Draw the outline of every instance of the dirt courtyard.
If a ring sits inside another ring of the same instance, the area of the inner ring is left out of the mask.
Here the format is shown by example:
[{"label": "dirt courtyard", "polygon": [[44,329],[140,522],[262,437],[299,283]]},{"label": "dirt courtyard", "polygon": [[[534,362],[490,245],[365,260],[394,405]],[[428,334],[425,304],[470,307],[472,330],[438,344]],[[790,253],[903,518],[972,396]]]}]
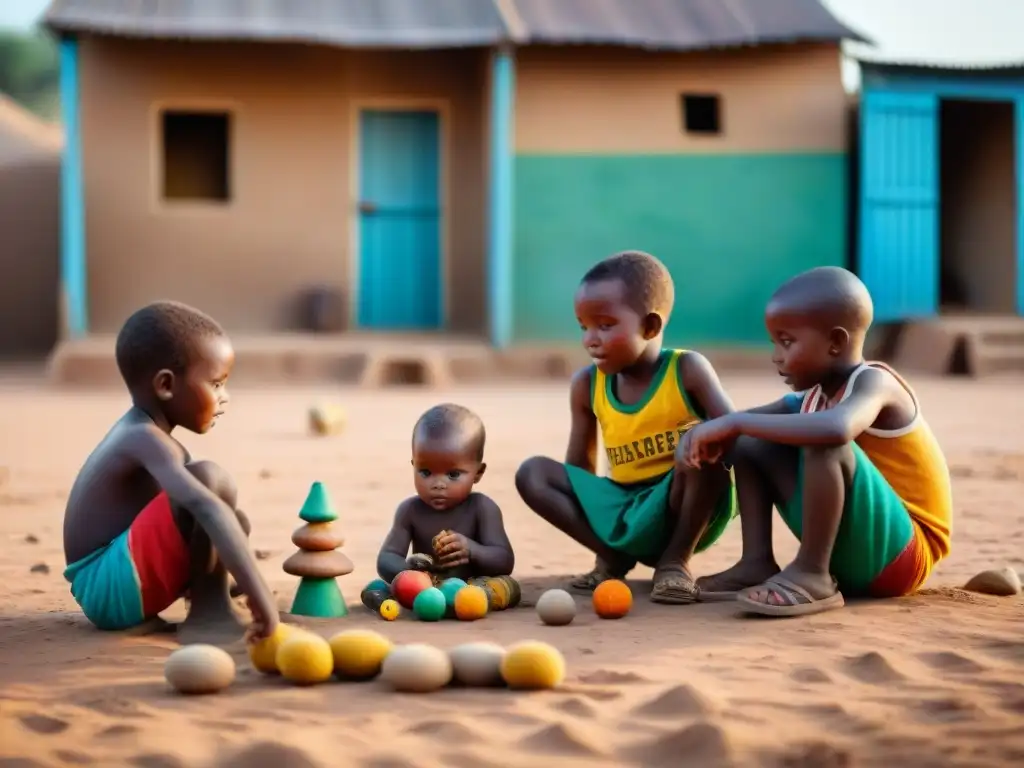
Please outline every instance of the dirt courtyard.
[{"label": "dirt courtyard", "polygon": [[[852,604],[840,611],[789,621],[741,619],[731,605],[656,606],[647,601],[649,570],[634,572],[635,609],[621,621],[599,621],[581,597],[575,623],[563,628],[543,627],[528,606],[471,623],[382,622],[359,606],[359,589],[373,577],[375,556],[398,502],[413,491],[408,449],[411,426],[423,409],[450,400],[478,410],[488,427],[487,472],[479,488],[500,503],[517,556],[516,570],[528,602],[592,562],[588,554],[529,513],[516,495],[512,476],[521,460],[533,454],[563,455],[568,423],[566,385],[445,390],[234,389],[227,414],[207,437],[179,436],[196,457],[215,459],[236,476],[243,508],[253,521],[252,546],[267,556],[260,563],[283,609],[288,609],[297,581],[281,571],[301,504],[313,480],[324,481],[340,514],[339,527],[357,571],[339,580],[353,614],[319,629],[326,634],[351,625],[375,628],[398,642],[428,642],[444,647],[473,640],[545,640],[562,649],[568,664],[568,678],[560,690],[535,694],[451,689],[425,696],[391,694],[379,683],[332,683],[305,690],[254,673],[241,647],[232,649],[240,671],[233,687],[214,697],[183,698],[170,692],[161,674],[174,637],[126,637],[94,631],[77,610],[63,577],[61,525],[66,494],[85,456],[127,404],[121,391],[84,393],[0,383],[0,766],[205,766],[475,768],[566,765],[685,766],[995,766],[1024,765],[1024,599],[975,596],[955,588],[980,569],[1024,566],[1024,406],[1020,382],[918,381],[923,410],[944,446],[955,479],[954,550],[922,594],[895,601]],[[336,402],[348,409],[349,427],[336,438],[307,436],[306,409],[318,401]],[[722,376],[738,406],[749,406],[783,394],[780,383],[767,376]],[[731,565],[740,552],[737,522],[721,544],[695,559],[698,574]],[[777,522],[779,559],[791,556],[796,544]],[[180,602],[168,615],[184,616]]]}]

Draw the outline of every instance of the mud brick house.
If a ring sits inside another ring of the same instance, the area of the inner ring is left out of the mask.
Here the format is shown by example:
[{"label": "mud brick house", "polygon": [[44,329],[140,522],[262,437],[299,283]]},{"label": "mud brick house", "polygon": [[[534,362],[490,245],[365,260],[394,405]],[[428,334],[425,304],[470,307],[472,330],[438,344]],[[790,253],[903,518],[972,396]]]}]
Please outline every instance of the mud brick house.
[{"label": "mud brick house", "polygon": [[575,342],[578,335],[570,303],[577,280],[594,260],[624,247],[650,250],[665,260],[676,277],[679,298],[668,336],[675,343],[741,343],[762,339],[761,306],[773,285],[801,268],[844,262],[847,218],[845,97],[840,78],[840,41],[855,36],[815,0],[295,0],[141,3],[136,0],[54,0],[44,21],[61,39],[67,146],[64,171],[62,283],[71,335],[112,333],[136,305],[170,296],[212,310],[234,333],[268,333],[295,328],[307,289],[323,285],[342,295],[349,329],[437,331],[488,338],[499,348],[521,342]]}]

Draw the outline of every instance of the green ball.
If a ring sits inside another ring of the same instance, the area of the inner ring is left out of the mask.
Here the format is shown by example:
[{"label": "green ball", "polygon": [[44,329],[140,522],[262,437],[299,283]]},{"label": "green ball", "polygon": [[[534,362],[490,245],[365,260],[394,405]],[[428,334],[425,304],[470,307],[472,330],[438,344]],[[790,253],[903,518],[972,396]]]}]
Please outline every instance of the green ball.
[{"label": "green ball", "polygon": [[385,590],[390,590],[390,585],[384,580],[379,578],[372,581],[364,588],[363,592]]},{"label": "green ball", "polygon": [[420,620],[427,621],[437,621],[444,617],[446,606],[445,597],[441,590],[435,587],[430,587],[420,592],[415,599],[413,605],[413,610],[415,614]]},{"label": "green ball", "polygon": [[456,593],[463,587],[467,585],[466,582],[458,578],[448,578],[440,585],[439,589],[443,593],[446,603],[446,616],[454,616],[454,601]]}]

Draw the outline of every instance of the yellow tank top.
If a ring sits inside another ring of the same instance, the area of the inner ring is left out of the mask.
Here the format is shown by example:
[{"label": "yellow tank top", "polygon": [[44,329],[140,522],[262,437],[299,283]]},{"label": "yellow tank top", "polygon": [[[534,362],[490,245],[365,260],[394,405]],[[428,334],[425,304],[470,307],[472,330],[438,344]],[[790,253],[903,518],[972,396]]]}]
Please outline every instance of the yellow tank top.
[{"label": "yellow tank top", "polygon": [[[858,376],[870,367],[883,371],[894,377],[912,397],[916,410],[914,418],[907,426],[894,430],[868,429],[855,440],[903,502],[921,534],[933,566],[950,553],[953,507],[950,477],[944,454],[922,414],[917,397],[910,385],[895,371],[883,363],[872,362],[863,364],[851,374],[837,402],[841,402],[848,397]],[[801,412],[813,412],[827,408],[827,399],[817,385],[806,393]]]},{"label": "yellow tank top", "polygon": [[688,401],[678,375],[679,359],[686,350],[664,350],[658,368],[645,394],[635,404],[627,405],[620,402],[614,392],[613,377],[606,376],[595,367],[592,372],[592,408],[598,422],[608,462],[609,478],[623,485],[650,480],[664,474],[674,467],[674,453],[681,435],[701,419]]}]

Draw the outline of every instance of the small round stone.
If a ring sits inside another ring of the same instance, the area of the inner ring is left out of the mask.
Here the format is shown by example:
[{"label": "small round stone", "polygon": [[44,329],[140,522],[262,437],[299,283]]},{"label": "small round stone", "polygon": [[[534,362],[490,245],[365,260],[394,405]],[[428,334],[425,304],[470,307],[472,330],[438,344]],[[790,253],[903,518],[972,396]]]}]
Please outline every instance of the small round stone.
[{"label": "small round stone", "polygon": [[575,617],[577,610],[576,602],[570,593],[561,589],[549,589],[543,593],[536,603],[536,610],[538,615],[543,623],[552,626],[564,626],[570,624]]}]

